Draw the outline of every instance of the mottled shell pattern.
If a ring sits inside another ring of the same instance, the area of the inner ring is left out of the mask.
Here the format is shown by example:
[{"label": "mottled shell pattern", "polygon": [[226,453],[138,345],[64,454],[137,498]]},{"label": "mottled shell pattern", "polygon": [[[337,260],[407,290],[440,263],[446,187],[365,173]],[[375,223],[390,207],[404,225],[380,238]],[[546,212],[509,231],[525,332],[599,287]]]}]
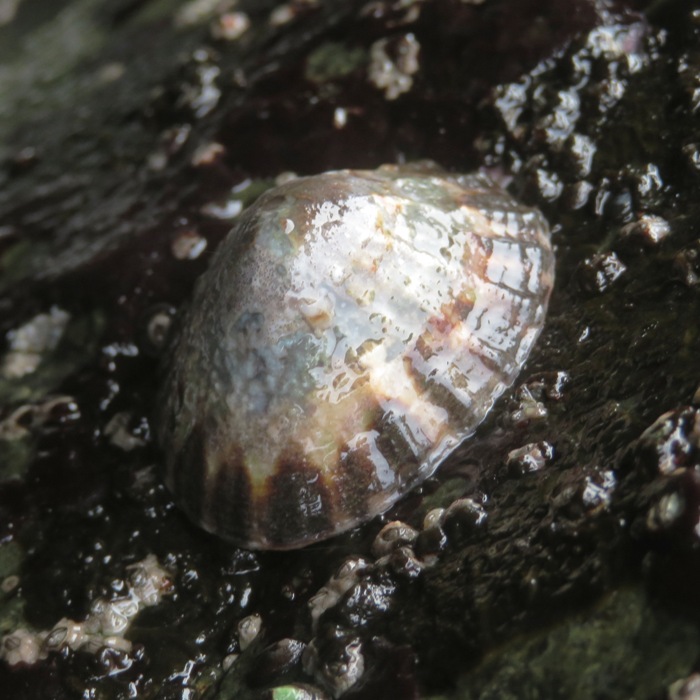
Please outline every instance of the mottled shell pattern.
[{"label": "mottled shell pattern", "polygon": [[165,481],[188,516],[207,530],[248,548],[290,549],[337,534],[383,511],[436,470],[441,461],[478,426],[499,395],[513,382],[541,330],[553,281],[553,258],[547,224],[539,212],[522,205],[481,175],[451,175],[428,163],[409,166],[384,166],[374,171],[340,171],[299,178],[267,192],[245,212],[218,249],[201,280],[172,345],[162,397],[159,435],[165,454]]}]

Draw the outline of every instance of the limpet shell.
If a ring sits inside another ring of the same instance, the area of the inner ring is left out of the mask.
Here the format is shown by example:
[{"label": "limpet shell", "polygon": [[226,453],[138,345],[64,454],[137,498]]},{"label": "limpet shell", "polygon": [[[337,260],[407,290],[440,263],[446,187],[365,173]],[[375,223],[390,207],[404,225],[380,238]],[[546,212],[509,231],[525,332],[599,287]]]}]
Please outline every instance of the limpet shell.
[{"label": "limpet shell", "polygon": [[338,171],[295,179],[266,193],[242,215],[213,257],[172,342],[162,394],[159,433],[165,456],[164,479],[187,515],[204,528],[248,548],[289,549],[332,536],[376,515],[434,472],[440,462],[476,429],[499,395],[514,381],[542,327],[553,280],[553,258],[547,223],[538,211],[521,204],[480,174],[454,175],[426,163],[406,166],[383,166],[374,171]]}]

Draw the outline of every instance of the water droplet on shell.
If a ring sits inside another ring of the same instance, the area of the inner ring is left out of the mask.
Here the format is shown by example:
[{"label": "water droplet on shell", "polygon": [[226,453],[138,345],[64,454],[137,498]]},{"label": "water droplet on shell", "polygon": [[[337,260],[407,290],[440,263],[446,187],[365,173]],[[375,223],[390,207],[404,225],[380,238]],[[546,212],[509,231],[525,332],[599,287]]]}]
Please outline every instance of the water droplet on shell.
[{"label": "water droplet on shell", "polygon": [[242,216],[217,251],[199,284],[171,348],[161,404],[160,437],[165,454],[165,480],[186,513],[204,528],[246,547],[284,549],[302,546],[343,531],[388,509],[397,499],[433,473],[442,460],[477,427],[500,394],[513,382],[541,330],[553,281],[553,258],[547,224],[539,212],[522,205],[481,175],[450,175],[430,163],[405,166],[384,166],[374,171],[340,171],[296,179],[265,193]]}]

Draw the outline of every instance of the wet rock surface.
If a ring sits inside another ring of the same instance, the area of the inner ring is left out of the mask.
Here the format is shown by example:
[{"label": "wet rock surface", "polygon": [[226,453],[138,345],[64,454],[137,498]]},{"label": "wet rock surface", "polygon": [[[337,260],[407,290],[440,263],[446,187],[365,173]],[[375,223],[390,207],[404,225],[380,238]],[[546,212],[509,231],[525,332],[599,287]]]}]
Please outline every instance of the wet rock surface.
[{"label": "wet rock surface", "polygon": [[[700,15],[684,2],[557,2],[553,0],[205,2],[0,0],[0,478],[0,688],[11,698],[433,698],[528,697],[690,697],[697,682],[700,494],[699,165],[696,119],[700,90]],[[199,531],[174,507],[158,476],[159,456],[151,429],[163,337],[218,243],[240,211],[277,180],[334,168],[366,167],[421,158],[461,172],[482,167],[520,198],[546,212],[557,251],[557,278],[544,331],[520,378],[477,431],[428,482],[375,521],[331,541],[292,553],[250,553]],[[162,597],[149,597],[147,579],[133,580],[145,561],[159,576]],[[78,624],[91,644],[66,642]],[[150,603],[132,609],[135,586]]]}]

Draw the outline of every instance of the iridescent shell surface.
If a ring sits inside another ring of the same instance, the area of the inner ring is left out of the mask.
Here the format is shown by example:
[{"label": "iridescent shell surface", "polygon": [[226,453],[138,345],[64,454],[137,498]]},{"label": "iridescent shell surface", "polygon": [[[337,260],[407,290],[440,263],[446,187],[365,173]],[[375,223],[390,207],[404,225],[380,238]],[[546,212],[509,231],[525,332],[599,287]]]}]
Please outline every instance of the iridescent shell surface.
[{"label": "iridescent shell surface", "polygon": [[296,179],[264,194],[242,216],[217,251],[200,282],[172,346],[162,398],[159,432],[165,455],[165,480],[186,513],[204,528],[247,548],[297,548],[347,529],[379,513],[435,471],[440,462],[477,427],[500,394],[513,382],[541,330],[553,281],[553,258],[547,224],[539,212],[524,206],[480,175],[452,175],[426,165],[384,166],[375,171],[340,171]]}]

